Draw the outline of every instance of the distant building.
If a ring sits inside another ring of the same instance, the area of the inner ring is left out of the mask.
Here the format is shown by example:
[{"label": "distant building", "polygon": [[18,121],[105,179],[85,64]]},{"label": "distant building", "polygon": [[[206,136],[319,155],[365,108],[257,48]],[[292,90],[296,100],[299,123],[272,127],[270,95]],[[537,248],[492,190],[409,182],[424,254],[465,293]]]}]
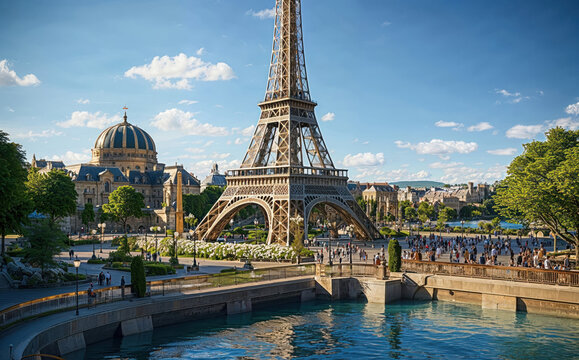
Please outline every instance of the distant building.
[{"label": "distant building", "polygon": [[222,187],[222,188],[227,186],[227,183],[225,175],[219,173],[218,166],[218,164],[213,164],[210,174],[202,181],[201,186],[201,191],[206,190],[204,189],[208,186],[217,186]]},{"label": "distant building", "polygon": [[379,220],[384,217],[389,213],[398,218],[398,188],[387,183],[365,183],[360,185],[366,189],[362,191],[362,196],[366,203],[366,214],[369,216],[371,209],[371,203],[376,203],[376,219]]},{"label": "distant building", "polygon": [[[129,185],[144,195],[145,216],[129,223],[130,231],[157,226],[173,229],[175,225],[175,209],[172,205],[176,202],[177,188],[177,173],[182,172],[182,194],[200,194],[200,181],[180,165],[168,166],[158,162],[155,144],[151,136],[140,128],[127,122],[126,112],[123,122],[107,128],[98,136],[92,151],[92,160],[87,163],[66,166],[61,162],[37,160],[33,154],[32,166],[40,169],[43,173],[55,168],[63,169],[73,180],[78,196],[78,214],[65,219],[62,225],[64,230],[71,233],[76,233],[84,227],[80,215],[86,204],[92,204],[96,214],[102,205],[108,203],[108,195],[120,186]],[[106,231],[122,230],[117,223],[107,223]],[[91,224],[92,229],[96,228],[96,224]]]},{"label": "distant building", "polygon": [[413,204],[416,205],[420,202],[421,197],[425,196],[426,190],[427,189],[422,188],[416,189],[412,188],[408,185],[407,187],[403,189],[399,189],[398,194],[398,202],[409,201]]},{"label": "distant building", "polygon": [[486,198],[490,196],[490,187],[486,184],[478,184],[475,189],[473,182],[469,182],[466,188],[448,189],[432,188],[425,193],[421,198],[420,201],[426,201],[435,206],[439,204],[443,204],[454,209],[458,212],[465,206],[472,203],[477,203],[481,202]]}]

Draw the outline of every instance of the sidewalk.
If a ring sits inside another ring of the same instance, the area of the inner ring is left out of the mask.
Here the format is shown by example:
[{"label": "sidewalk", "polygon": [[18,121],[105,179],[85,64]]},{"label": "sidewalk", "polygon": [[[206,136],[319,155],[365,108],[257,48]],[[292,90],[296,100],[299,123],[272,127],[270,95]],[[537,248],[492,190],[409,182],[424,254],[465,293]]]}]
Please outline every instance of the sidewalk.
[{"label": "sidewalk", "polygon": [[[63,293],[74,292],[76,289],[76,285],[68,285],[45,288],[23,289],[0,289],[0,310],[24,302],[40,298]],[[92,245],[80,245],[74,247],[75,254],[81,261],[81,265],[79,268],[79,274],[90,275],[98,275],[101,271],[110,272],[113,286],[120,286],[121,275],[125,277],[126,284],[129,285],[131,278],[130,272],[102,269],[104,264],[87,264],[86,261],[92,257]],[[221,272],[221,270],[234,267],[241,268],[244,263],[240,261],[223,261],[203,259],[197,259],[197,262],[200,266],[200,270],[187,273],[185,269],[177,269],[176,274],[170,275],[149,276],[146,280],[160,280],[180,277],[191,275],[212,274]],[[97,257],[108,258],[108,253],[115,250],[110,244],[105,242],[103,248],[103,254],[100,253],[100,245],[95,245],[95,254]],[[259,268],[288,265],[284,263],[256,262],[252,264],[257,268]],[[57,256],[54,260],[72,263],[67,250]],[[183,265],[192,265],[194,258],[184,257],[179,257],[179,263]],[[79,291],[86,290],[89,284],[83,283],[79,285]],[[107,286],[99,286],[97,282],[93,282],[93,286],[97,289]],[[76,268],[70,267],[69,272],[74,273]],[[132,255],[139,255],[141,252],[133,252]],[[163,260],[169,260],[164,257]]]}]

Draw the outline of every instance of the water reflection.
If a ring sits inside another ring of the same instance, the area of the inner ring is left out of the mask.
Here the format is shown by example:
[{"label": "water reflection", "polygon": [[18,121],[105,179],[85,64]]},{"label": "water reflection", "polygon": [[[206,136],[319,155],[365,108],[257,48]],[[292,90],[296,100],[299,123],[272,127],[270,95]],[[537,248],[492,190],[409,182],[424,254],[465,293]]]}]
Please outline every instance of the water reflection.
[{"label": "water reflection", "polygon": [[157,329],[153,333],[109,341],[88,347],[84,355],[86,359],[180,359],[184,358],[237,359],[325,359],[408,358],[412,359],[433,358],[477,359],[502,358],[524,359],[533,358],[575,358],[579,350],[579,320],[567,319],[502,311],[484,310],[477,306],[445,302],[403,303],[383,305],[348,302],[314,303],[256,311],[249,314],[203,320]]}]

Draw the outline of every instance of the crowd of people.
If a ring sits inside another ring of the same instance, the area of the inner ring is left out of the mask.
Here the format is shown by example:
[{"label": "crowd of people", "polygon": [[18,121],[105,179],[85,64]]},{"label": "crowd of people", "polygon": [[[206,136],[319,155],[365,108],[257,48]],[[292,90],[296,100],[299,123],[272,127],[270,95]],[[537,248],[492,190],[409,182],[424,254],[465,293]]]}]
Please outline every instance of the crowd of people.
[{"label": "crowd of people", "polygon": [[[540,239],[533,237],[526,239],[517,238],[513,239],[508,236],[498,236],[494,238],[490,236],[478,235],[471,237],[456,236],[444,237],[434,234],[427,236],[419,235],[406,238],[407,249],[403,250],[402,259],[425,261],[439,261],[457,263],[549,269],[560,270],[571,270],[570,256],[566,255],[565,259],[556,261],[553,257],[547,254],[544,244]],[[321,248],[315,252],[315,260],[320,263],[329,262],[330,257],[333,263],[350,262],[350,253],[361,262],[379,264],[386,261],[386,252],[383,244],[374,255],[369,256],[365,246],[359,246],[348,242],[340,244],[339,242],[331,246],[326,242],[316,242],[312,244]]]}]

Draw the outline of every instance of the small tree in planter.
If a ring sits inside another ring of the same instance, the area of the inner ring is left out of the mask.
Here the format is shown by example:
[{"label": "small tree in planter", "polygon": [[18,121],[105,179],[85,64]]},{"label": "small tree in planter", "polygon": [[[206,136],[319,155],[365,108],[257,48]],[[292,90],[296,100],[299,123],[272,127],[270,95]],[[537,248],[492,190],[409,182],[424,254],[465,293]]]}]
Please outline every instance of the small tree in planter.
[{"label": "small tree in planter", "polygon": [[143,262],[140,256],[136,256],[132,258],[131,265],[131,276],[132,292],[138,297],[144,297],[146,292],[146,283],[145,270]]},{"label": "small tree in planter", "polygon": [[399,272],[401,267],[401,247],[397,239],[393,239],[389,241],[388,250],[389,260],[388,267],[391,272]]}]

